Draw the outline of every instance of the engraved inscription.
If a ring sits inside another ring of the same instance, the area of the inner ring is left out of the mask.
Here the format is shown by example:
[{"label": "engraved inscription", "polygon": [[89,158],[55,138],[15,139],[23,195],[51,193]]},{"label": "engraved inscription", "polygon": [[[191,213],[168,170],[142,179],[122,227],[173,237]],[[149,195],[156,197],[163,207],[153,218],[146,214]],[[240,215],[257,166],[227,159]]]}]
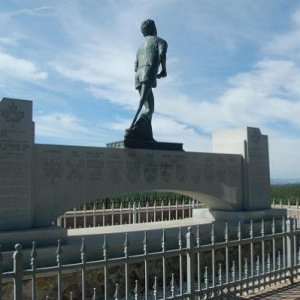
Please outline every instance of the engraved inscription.
[{"label": "engraved inscription", "polygon": [[9,230],[7,229],[19,228],[23,226],[27,227],[30,225],[31,209],[31,148],[29,142],[25,140],[21,134],[19,139],[16,138],[19,134],[17,130],[2,131],[3,134],[0,141],[0,229]]},{"label": "engraved inscription", "polygon": [[0,160],[0,178],[11,179],[17,180],[20,179],[25,179],[25,177],[28,171],[27,171],[29,167],[29,163],[23,162],[24,161],[13,160],[15,161],[9,160]]},{"label": "engraved inscription", "polygon": [[171,180],[172,176],[172,165],[170,163],[166,162],[160,165],[160,170],[161,176],[165,182],[169,182]]},{"label": "engraved inscription", "polygon": [[68,180],[74,183],[75,183],[82,180],[84,177],[84,160],[82,159],[67,159],[66,162],[66,176]]},{"label": "engraved inscription", "polygon": [[176,178],[178,181],[178,182],[182,183],[186,181],[187,175],[187,168],[185,164],[184,163],[180,163],[179,165],[179,163],[175,165],[175,174]]},{"label": "engraved inscription", "polygon": [[140,162],[136,161],[127,161],[126,164],[126,176],[129,180],[129,181],[133,183],[137,182],[140,177]]},{"label": "engraved inscription", "polygon": [[120,160],[110,160],[108,163],[108,175],[109,177],[111,182],[117,184],[122,180],[123,166],[123,162]]},{"label": "engraved inscription", "polygon": [[158,168],[157,164],[154,160],[154,156],[152,155],[148,155],[145,160],[144,167],[144,174],[145,180],[149,183],[151,183],[156,179],[157,175]]},{"label": "engraved inscription", "polygon": [[44,159],[42,164],[42,168],[43,172],[45,178],[49,180],[51,184],[54,184],[57,178],[58,180],[61,179],[63,176],[63,161],[60,159],[54,158],[50,158],[48,159]]},{"label": "engraved inscription", "polygon": [[98,182],[103,180],[104,176],[104,169],[105,165],[103,160],[95,159],[88,159],[86,163],[87,169],[87,175],[88,179],[94,182]]},{"label": "engraved inscription", "polygon": [[29,145],[27,141],[7,141],[3,140],[1,141],[0,142],[0,150],[2,153],[3,154],[7,154],[11,155],[17,153],[18,155],[23,153],[27,151],[29,149]]}]

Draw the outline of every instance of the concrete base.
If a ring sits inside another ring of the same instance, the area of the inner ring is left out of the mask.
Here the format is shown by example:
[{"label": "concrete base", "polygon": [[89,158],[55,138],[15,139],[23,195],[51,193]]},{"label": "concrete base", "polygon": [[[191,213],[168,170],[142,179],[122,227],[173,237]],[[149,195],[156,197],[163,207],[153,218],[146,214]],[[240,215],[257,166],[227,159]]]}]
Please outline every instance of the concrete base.
[{"label": "concrete base", "polygon": [[278,219],[283,217],[287,217],[287,213],[286,209],[269,209],[265,210],[245,211],[232,211],[214,210],[210,210],[205,208],[193,209],[193,218],[199,218],[201,221],[209,223],[210,222],[249,222],[251,219],[255,222],[263,219],[266,220],[272,220],[273,218]]},{"label": "concrete base", "polygon": [[119,148],[123,149],[127,147],[128,148],[143,149],[160,150],[179,151],[183,151],[183,145],[184,144],[180,143],[158,142],[153,140],[153,141],[136,140],[132,139],[126,139],[123,141],[119,141],[111,143],[106,144],[107,148]]},{"label": "concrete base", "polygon": [[66,240],[67,236],[67,229],[63,228],[55,227],[43,227],[41,228],[31,229],[27,230],[11,231],[4,231],[0,232],[0,239],[3,251],[9,251],[13,250],[16,243],[21,243],[23,248],[29,248],[32,246],[32,242],[35,241],[37,246],[43,246],[41,247],[57,245],[57,241],[59,238],[63,244]]}]

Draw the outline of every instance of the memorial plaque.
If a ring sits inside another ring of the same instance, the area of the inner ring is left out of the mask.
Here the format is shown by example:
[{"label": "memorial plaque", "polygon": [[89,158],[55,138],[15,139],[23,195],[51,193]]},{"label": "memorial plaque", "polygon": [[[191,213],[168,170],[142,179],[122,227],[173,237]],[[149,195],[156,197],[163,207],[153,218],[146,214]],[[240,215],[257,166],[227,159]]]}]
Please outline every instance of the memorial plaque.
[{"label": "memorial plaque", "polygon": [[33,207],[32,194],[32,163],[34,132],[34,124],[32,121],[32,102],[30,101],[3,98],[0,103],[0,230],[23,229],[32,227],[32,211]]}]

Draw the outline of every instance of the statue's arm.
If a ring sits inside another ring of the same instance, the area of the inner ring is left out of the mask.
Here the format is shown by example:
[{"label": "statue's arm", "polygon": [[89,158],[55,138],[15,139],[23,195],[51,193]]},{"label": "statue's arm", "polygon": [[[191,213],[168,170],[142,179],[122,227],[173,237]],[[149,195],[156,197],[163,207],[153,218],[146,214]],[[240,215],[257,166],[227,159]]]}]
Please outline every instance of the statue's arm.
[{"label": "statue's arm", "polygon": [[168,76],[167,75],[166,62],[166,55],[168,46],[166,41],[161,41],[158,48],[159,50],[159,54],[161,67],[161,71],[158,75],[157,77],[159,78]]},{"label": "statue's arm", "polygon": [[136,55],[136,58],[134,64],[134,69],[136,73],[138,69],[138,60],[139,50]]}]

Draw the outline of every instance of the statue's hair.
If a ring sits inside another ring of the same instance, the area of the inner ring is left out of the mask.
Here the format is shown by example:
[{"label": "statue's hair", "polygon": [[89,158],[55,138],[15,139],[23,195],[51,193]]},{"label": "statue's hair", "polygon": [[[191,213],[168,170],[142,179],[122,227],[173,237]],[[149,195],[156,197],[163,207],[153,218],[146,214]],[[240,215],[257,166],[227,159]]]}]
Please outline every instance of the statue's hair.
[{"label": "statue's hair", "polygon": [[157,36],[157,31],[156,26],[154,21],[150,19],[146,19],[148,20],[143,21],[141,25],[141,31],[144,36],[153,35]]}]

